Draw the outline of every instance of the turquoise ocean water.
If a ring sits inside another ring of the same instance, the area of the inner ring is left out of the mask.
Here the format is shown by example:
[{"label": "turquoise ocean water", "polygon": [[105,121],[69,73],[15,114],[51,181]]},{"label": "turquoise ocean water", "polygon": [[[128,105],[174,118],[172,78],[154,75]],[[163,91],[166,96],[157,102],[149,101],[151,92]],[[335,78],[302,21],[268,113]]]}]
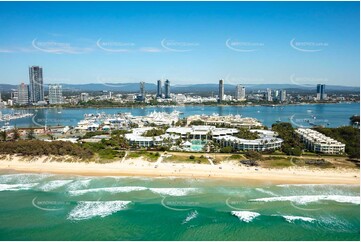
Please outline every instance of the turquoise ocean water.
[{"label": "turquoise ocean water", "polygon": [[43,174],[7,173],[2,172],[0,176],[0,240],[7,240],[360,240],[360,197],[359,186],[341,185],[299,185],[260,183],[246,183],[242,181],[230,181],[206,179],[154,178],[130,177],[90,177]]}]

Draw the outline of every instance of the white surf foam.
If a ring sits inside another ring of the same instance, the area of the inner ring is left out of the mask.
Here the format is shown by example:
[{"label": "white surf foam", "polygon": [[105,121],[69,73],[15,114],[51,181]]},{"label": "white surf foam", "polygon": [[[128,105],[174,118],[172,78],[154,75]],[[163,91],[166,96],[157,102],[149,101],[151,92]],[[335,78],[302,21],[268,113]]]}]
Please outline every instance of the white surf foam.
[{"label": "white surf foam", "polygon": [[360,204],[360,197],[358,196],[352,196],[332,195],[307,195],[303,196],[288,196],[272,197],[264,198],[252,199],[248,201],[265,202],[290,201],[299,204],[304,204],[321,201],[323,200],[328,201],[333,201],[341,203],[347,203]]},{"label": "white surf foam", "polygon": [[153,192],[161,195],[178,196],[185,196],[191,193],[197,192],[199,190],[196,188],[149,188],[149,190]]},{"label": "white surf foam", "polygon": [[292,187],[333,187],[331,186],[340,187],[356,187],[359,185],[345,184],[280,184],[275,186],[279,187],[283,187],[287,188]]},{"label": "white surf foam", "polygon": [[260,214],[255,212],[245,211],[232,211],[231,214],[237,217],[242,221],[248,223],[250,222],[255,218],[259,216],[260,216]]},{"label": "white surf foam", "polygon": [[316,219],[308,217],[296,216],[288,216],[284,215],[286,216],[282,216],[287,222],[292,223],[297,220],[299,220],[307,222],[312,222],[316,221]]},{"label": "white surf foam", "polygon": [[254,189],[256,190],[263,193],[273,196],[279,196],[271,191],[266,190],[262,188],[258,188]]},{"label": "white surf foam", "polygon": [[324,229],[329,231],[336,232],[359,233],[360,231],[360,227],[355,225],[348,220],[342,217],[329,214],[323,214],[325,215],[321,215],[318,219],[319,221],[319,225]]},{"label": "white surf foam", "polygon": [[72,182],[74,180],[52,180],[54,181],[50,181],[43,185],[39,187],[40,190],[45,191],[51,191],[64,186],[67,184]]},{"label": "white surf foam", "polygon": [[67,189],[70,191],[76,190],[88,187],[89,183],[90,185],[91,179],[83,179],[81,180],[76,180],[68,185]]},{"label": "white surf foam", "polygon": [[33,174],[21,173],[19,174],[11,174],[1,175],[0,178],[0,183],[10,183],[19,184],[32,183],[37,182],[48,177],[50,177],[54,175],[46,174]]},{"label": "white surf foam", "polygon": [[15,191],[24,190],[28,190],[37,185],[39,184],[37,183],[28,183],[26,184],[0,184],[0,191]]},{"label": "white surf foam", "polygon": [[98,188],[79,190],[69,191],[68,193],[73,196],[77,196],[82,195],[87,193],[96,192],[101,192],[116,193],[127,192],[138,191],[147,190],[147,188],[146,187],[136,186],[125,186],[123,187],[110,187]]},{"label": "white surf foam", "polygon": [[191,212],[187,215],[187,217],[183,220],[182,224],[185,224],[194,219],[198,216],[198,212],[196,210]]},{"label": "white surf foam", "polygon": [[95,217],[100,217],[102,218],[110,215],[121,210],[124,210],[131,201],[80,201],[82,202],[78,202],[78,204],[69,214],[67,219],[72,220],[82,220],[89,219]]}]

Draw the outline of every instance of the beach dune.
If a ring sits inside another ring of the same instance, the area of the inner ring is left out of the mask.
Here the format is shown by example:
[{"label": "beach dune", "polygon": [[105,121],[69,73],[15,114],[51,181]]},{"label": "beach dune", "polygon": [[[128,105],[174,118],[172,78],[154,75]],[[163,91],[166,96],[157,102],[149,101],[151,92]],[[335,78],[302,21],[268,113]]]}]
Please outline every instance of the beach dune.
[{"label": "beach dune", "polygon": [[149,162],[141,158],[133,159],[119,160],[109,163],[104,164],[92,162],[60,162],[48,157],[35,157],[30,160],[19,156],[8,156],[0,159],[0,168],[2,171],[11,170],[25,172],[44,173],[67,174],[93,176],[134,176],[157,177],[169,177],[200,178],[210,178],[229,179],[244,180],[265,183],[287,183],[310,184],[359,184],[359,169],[353,169],[337,168],[329,169],[305,168],[290,168],[276,169],[258,168],[242,166],[231,162],[224,162],[218,165],[204,164]]}]

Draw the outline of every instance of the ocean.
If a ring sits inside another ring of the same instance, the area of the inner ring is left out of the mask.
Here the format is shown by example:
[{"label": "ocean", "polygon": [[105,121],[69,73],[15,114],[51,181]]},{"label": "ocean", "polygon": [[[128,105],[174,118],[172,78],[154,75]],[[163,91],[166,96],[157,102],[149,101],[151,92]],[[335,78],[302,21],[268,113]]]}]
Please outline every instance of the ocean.
[{"label": "ocean", "polygon": [[[54,108],[50,109],[26,110],[24,111],[34,113],[34,116],[10,121],[10,125],[15,125],[18,127],[22,127],[50,125],[63,125],[76,126],[78,122],[84,118],[84,114],[105,112],[104,113],[112,114],[128,112],[135,116],[144,116],[149,114],[154,111],[161,112],[171,112],[175,110],[182,112],[181,117],[186,117],[192,115],[201,114],[212,115],[210,114],[229,115],[242,115],[242,117],[251,117],[256,118],[269,128],[274,123],[278,121],[286,122],[290,122],[297,127],[310,127],[309,120],[316,125],[323,125],[327,127],[336,127],[345,125],[349,125],[351,115],[360,115],[360,103],[338,103],[336,104],[316,104],[294,105],[277,106],[273,107],[269,106],[206,106],[202,105],[188,106],[165,107],[107,108],[77,108],[71,109],[67,108],[61,109]],[[23,110],[2,109],[3,114],[15,112]],[[0,125],[4,125],[4,122],[0,122]]]},{"label": "ocean", "polygon": [[0,240],[7,240],[360,240],[360,197],[359,186],[347,185],[309,185],[273,184],[266,182],[246,182],[239,180],[200,179],[125,177],[88,177],[82,176],[1,172],[0,177]]}]

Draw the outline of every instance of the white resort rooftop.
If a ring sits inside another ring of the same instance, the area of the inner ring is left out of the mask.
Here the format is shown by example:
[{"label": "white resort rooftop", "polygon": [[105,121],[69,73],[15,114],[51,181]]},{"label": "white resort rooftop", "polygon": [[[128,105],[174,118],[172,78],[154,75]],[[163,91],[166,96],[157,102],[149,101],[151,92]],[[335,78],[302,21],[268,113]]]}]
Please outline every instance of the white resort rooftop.
[{"label": "white resort rooftop", "polygon": [[309,150],[317,152],[327,153],[332,154],[336,154],[345,152],[345,144],[342,143],[319,132],[312,129],[304,128],[298,128],[295,132],[299,135],[301,139],[305,144]]}]

